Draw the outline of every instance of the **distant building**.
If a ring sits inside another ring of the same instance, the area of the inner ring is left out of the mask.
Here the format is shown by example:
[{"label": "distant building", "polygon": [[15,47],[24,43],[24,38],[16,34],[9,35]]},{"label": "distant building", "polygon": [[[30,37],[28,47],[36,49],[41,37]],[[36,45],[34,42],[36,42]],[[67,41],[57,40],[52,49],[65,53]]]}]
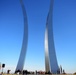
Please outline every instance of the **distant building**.
[{"label": "distant building", "polygon": [[62,66],[60,64],[60,74],[62,74],[62,70],[63,72],[62,67]]},{"label": "distant building", "polygon": [[63,74],[65,74],[65,70],[63,68]]},{"label": "distant building", "polygon": [[53,30],[53,10],[54,0],[49,0],[51,1],[50,8],[47,19],[46,25],[45,38],[45,68],[46,72],[50,73],[50,72],[54,73],[58,73],[56,72],[60,70],[59,69],[56,56],[54,44]]}]

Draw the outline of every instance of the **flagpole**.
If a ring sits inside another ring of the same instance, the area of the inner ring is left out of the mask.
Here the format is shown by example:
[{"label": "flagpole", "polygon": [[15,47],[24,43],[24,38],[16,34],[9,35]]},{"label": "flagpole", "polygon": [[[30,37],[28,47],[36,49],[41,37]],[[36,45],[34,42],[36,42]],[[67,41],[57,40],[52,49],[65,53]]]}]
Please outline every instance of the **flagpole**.
[{"label": "flagpole", "polygon": [[0,63],[0,75],[1,73],[1,61]]}]

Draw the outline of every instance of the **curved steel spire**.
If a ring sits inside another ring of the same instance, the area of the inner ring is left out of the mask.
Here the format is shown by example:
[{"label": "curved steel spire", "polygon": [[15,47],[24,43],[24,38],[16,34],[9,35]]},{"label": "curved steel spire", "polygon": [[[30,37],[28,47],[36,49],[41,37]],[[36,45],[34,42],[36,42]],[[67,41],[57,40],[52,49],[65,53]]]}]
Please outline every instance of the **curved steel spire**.
[{"label": "curved steel spire", "polygon": [[24,29],[23,40],[22,47],[19,59],[16,69],[16,72],[18,70],[22,71],[24,66],[25,58],[27,49],[28,39],[28,26],[27,17],[24,5],[22,0],[20,0],[21,5],[23,14],[24,20]]},{"label": "curved steel spire", "polygon": [[59,69],[56,57],[55,49],[54,44],[53,31],[53,20],[52,22],[53,18],[53,10],[54,0],[49,1],[52,2],[50,4],[50,8],[47,19],[46,25],[45,38],[45,68],[46,72],[50,72],[49,71],[53,73],[57,73],[57,72]]}]

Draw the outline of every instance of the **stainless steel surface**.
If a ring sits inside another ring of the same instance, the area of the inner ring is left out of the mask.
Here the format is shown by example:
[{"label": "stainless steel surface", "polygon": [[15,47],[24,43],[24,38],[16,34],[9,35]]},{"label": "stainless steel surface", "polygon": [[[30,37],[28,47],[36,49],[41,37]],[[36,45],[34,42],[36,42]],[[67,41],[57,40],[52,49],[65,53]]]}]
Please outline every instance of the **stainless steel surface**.
[{"label": "stainless steel surface", "polygon": [[49,71],[53,73],[57,73],[57,69],[58,71],[59,69],[56,56],[54,43],[53,30],[53,12],[54,0],[49,1],[52,2],[50,4],[50,8],[47,19],[46,25],[45,38],[45,68],[46,72],[50,72]]},{"label": "stainless steel surface", "polygon": [[21,5],[23,14],[24,20],[24,31],[23,40],[22,47],[19,59],[16,69],[16,72],[18,70],[22,71],[23,70],[25,58],[27,49],[28,39],[28,29],[27,16],[25,8],[23,3],[22,0],[20,0]]}]

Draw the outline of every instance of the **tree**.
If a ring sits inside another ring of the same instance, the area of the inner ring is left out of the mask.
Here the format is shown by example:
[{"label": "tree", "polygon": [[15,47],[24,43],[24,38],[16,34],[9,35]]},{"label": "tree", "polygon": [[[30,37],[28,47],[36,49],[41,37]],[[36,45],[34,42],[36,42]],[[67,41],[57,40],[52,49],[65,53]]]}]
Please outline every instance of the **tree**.
[{"label": "tree", "polygon": [[7,70],[7,74],[9,74],[11,70]]}]

